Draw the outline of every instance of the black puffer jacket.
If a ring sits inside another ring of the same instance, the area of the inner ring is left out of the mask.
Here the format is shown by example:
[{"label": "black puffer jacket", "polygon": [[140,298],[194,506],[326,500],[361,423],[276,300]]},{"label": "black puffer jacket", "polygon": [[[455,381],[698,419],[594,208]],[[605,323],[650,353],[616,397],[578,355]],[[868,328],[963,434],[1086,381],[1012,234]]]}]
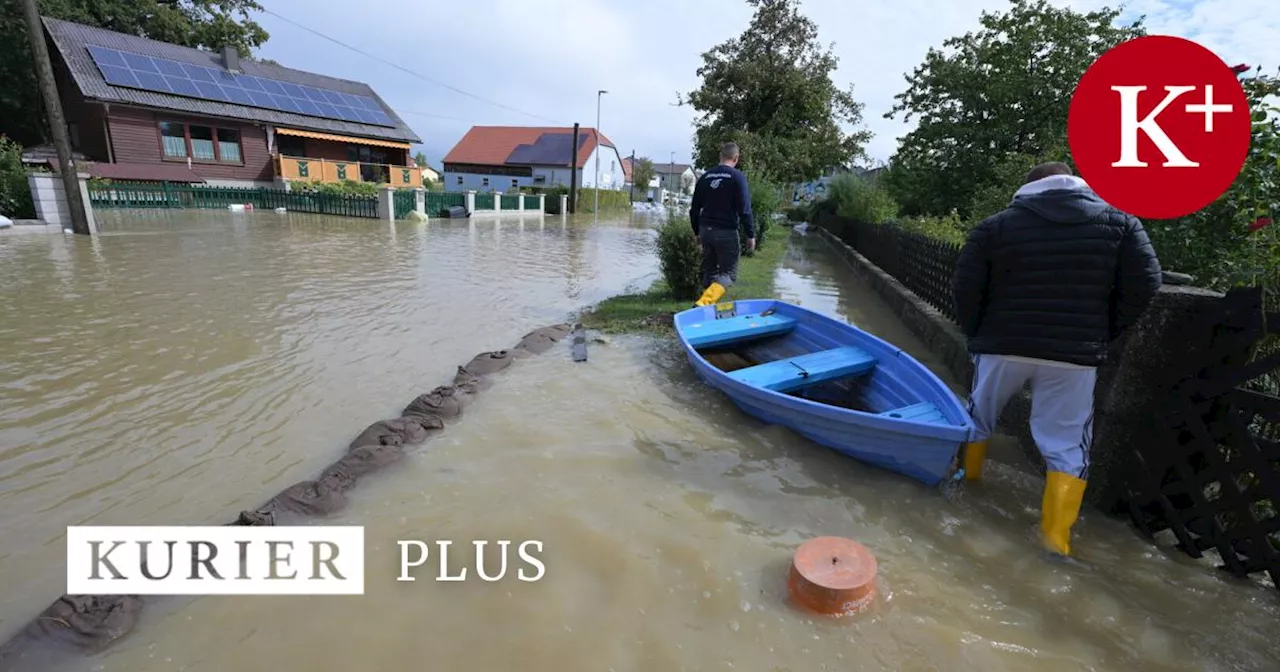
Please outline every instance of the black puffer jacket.
[{"label": "black puffer jacket", "polygon": [[1161,285],[1161,267],[1140,220],[1110,207],[1077,177],[1055,176],[1024,185],[1008,208],[988,218],[972,230],[962,250],[953,279],[953,295],[958,323],[969,340],[969,352],[1021,356],[1094,366],[1104,363],[1109,343],[1139,319]]}]

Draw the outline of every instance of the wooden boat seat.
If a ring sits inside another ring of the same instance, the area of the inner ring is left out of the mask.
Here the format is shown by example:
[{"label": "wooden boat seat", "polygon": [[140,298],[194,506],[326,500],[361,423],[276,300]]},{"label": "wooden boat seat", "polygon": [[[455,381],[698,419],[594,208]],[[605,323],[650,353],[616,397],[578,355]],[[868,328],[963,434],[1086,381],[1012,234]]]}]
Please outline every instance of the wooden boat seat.
[{"label": "wooden boat seat", "polygon": [[729,373],[730,377],[739,382],[756,387],[784,393],[825,382],[866,373],[874,369],[877,363],[875,358],[859,348],[846,346],[756,365]]},{"label": "wooden boat seat", "polygon": [[946,416],[931,402],[922,402],[886,411],[878,414],[884,416],[903,419],[921,423],[938,424],[946,424]]},{"label": "wooden boat seat", "polygon": [[744,315],[719,319],[710,319],[705,322],[688,326],[685,333],[686,340],[694,349],[722,346],[790,332],[796,325],[795,319],[774,313],[766,316],[754,315]]}]

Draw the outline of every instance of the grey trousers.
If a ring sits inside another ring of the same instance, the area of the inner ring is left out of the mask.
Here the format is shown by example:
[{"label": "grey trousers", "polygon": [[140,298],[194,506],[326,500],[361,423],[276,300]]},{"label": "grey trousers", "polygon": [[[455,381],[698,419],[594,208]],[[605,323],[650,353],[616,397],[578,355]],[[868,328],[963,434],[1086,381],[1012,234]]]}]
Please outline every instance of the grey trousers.
[{"label": "grey trousers", "polygon": [[714,282],[718,283],[727,289],[736,281],[740,252],[739,232],[735,229],[726,229],[702,227],[699,234],[702,252],[701,281],[704,290]]},{"label": "grey trousers", "polygon": [[1097,373],[1096,368],[1065,365],[996,355],[974,354],[974,381],[969,402],[969,412],[976,425],[975,442],[989,438],[1008,400],[1029,382],[1032,396],[1032,407],[1030,421],[1032,435],[1049,471],[1063,472],[1087,481],[1093,429],[1094,393]]}]

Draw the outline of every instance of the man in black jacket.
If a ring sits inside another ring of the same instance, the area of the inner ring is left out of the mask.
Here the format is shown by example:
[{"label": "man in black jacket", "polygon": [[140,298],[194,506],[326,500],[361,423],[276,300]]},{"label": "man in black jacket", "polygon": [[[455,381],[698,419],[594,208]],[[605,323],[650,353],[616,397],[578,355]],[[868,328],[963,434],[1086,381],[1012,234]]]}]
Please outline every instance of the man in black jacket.
[{"label": "man in black jacket", "polygon": [[700,242],[702,250],[702,280],[703,294],[693,305],[702,306],[715,303],[735,281],[740,253],[739,226],[746,230],[748,250],[754,249],[755,235],[750,193],[745,175],[736,168],[740,155],[737,143],[726,143],[720,153],[720,164],[702,175],[697,182],[691,202],[690,218],[693,229]]},{"label": "man in black jacket", "polygon": [[1042,506],[1041,529],[1047,549],[1058,554],[1070,555],[1070,531],[1078,516],[1088,476],[1096,367],[1104,362],[1110,343],[1140,318],[1161,285],[1161,267],[1140,220],[1109,206],[1063,163],[1036,165],[1007,208],[983,221],[971,231],[961,253],[953,279],[954,308],[974,361],[974,381],[968,405],[977,429],[974,441],[965,446],[962,463],[967,479],[980,479],[988,439],[1009,399],[1029,381],[1033,400],[1030,429],[1048,468]]}]

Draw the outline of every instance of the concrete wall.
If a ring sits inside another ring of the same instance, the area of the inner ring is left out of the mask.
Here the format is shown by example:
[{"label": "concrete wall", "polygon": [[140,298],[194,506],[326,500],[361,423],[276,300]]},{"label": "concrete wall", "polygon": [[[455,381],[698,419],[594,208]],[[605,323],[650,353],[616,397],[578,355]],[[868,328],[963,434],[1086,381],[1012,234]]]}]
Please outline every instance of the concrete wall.
[{"label": "concrete wall", "polygon": [[[1156,440],[1149,428],[1165,421],[1170,400],[1163,391],[1170,382],[1165,379],[1169,361],[1186,361],[1210,346],[1212,323],[1197,317],[1223,296],[1219,293],[1199,288],[1165,284],[1137,326],[1113,345],[1109,364],[1100,367],[1095,399],[1094,441],[1086,500],[1092,506],[1114,514],[1126,495],[1126,486],[1134,472],[1136,449],[1145,441]],[[955,377],[967,387],[971,385],[973,371],[965,337],[950,320],[851,247],[821,227],[811,226],[809,230],[827,241],[855,273],[875,289],[913,334],[925,342]],[[1019,438],[1026,459],[1013,464],[1033,473],[1042,474],[1045,468],[1029,432],[1030,394],[1025,390],[1008,404],[1000,422],[1003,433]]]},{"label": "concrete wall", "polygon": [[[28,173],[28,183],[35,205],[37,218],[55,230],[69,229],[73,226],[62,177],[54,173]],[[89,199],[86,183],[88,176],[83,174],[79,177],[80,195],[85,208],[90,230],[96,232],[96,224]]]}]

